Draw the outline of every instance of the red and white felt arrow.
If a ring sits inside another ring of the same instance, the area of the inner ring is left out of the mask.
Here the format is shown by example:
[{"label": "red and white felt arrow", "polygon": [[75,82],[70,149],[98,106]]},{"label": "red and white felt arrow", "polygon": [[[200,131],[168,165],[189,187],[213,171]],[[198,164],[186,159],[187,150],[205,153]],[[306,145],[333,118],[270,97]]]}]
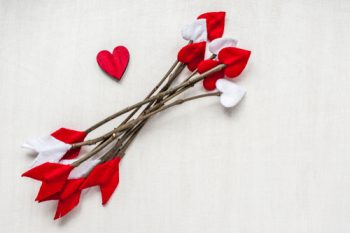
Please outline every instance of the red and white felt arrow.
[{"label": "red and white felt arrow", "polygon": [[60,128],[60,129],[54,132],[49,135],[27,141],[22,147],[30,149],[38,153],[37,157],[35,159],[31,165],[33,167],[40,165],[46,162],[57,162],[64,158],[69,159],[74,158],[78,156],[80,150],[79,148],[71,150],[71,144],[74,143],[81,142],[86,138],[86,133],[82,131],[77,131],[69,129],[64,128]]}]

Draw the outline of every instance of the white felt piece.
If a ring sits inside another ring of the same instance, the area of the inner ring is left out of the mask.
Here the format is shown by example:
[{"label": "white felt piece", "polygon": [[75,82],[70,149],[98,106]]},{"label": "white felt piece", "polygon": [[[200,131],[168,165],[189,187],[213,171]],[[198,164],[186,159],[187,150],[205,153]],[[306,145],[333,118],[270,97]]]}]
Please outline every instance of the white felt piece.
[{"label": "white felt piece", "polygon": [[50,135],[46,136],[44,136],[39,138],[27,141],[26,143],[22,145],[22,147],[30,149],[38,153],[37,157],[35,159],[31,165],[31,167],[37,166],[46,162],[58,162],[65,154],[71,147],[71,145],[70,145],[58,140]]},{"label": "white felt piece", "polygon": [[63,159],[65,160],[60,160],[59,164],[60,163],[61,164],[68,165],[73,163],[77,161],[79,159]]},{"label": "white felt piece", "polygon": [[[100,163],[100,161],[99,159],[96,159],[92,160],[88,160],[82,163],[77,167],[74,168],[70,173],[68,179],[75,179],[80,178],[87,174],[88,174],[89,171],[99,163]],[[62,163],[68,164],[70,164],[77,160],[74,159],[72,160],[68,160],[68,162],[69,163],[65,163],[66,159],[65,162],[63,159]]]},{"label": "white felt piece", "polygon": [[236,106],[241,100],[244,96],[246,92],[246,91],[239,86],[237,85],[232,82],[225,79],[219,79],[216,83],[216,88],[222,93],[220,97],[220,101],[223,106],[227,108],[230,108]]},{"label": "white felt piece", "polygon": [[42,164],[48,162],[58,162],[65,154],[69,149],[69,148],[65,150],[55,150],[40,152],[34,160],[30,166],[30,167],[34,167]]},{"label": "white felt piece", "polygon": [[222,49],[228,47],[236,47],[238,42],[236,39],[226,38],[218,38],[214,40],[209,44],[209,51],[213,54],[217,55],[221,50]]},{"label": "white felt piece", "polygon": [[70,147],[70,145],[63,142],[57,139],[50,135],[46,135],[48,136],[44,136],[37,138],[29,140],[21,146],[24,148],[30,149],[39,153],[39,152],[48,151],[56,148],[58,149],[68,147],[66,146]]},{"label": "white felt piece", "polygon": [[207,35],[206,20],[204,19],[198,19],[187,25],[182,29],[182,37],[186,40],[191,40],[194,42],[208,41],[207,40]]}]

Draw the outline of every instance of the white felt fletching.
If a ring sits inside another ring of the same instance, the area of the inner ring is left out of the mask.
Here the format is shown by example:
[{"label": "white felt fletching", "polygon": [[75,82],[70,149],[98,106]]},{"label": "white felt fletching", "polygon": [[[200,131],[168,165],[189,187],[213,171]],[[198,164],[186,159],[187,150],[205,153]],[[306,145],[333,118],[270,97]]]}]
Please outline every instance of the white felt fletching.
[{"label": "white felt fletching", "polygon": [[31,167],[37,166],[46,162],[58,162],[66,153],[71,147],[71,145],[70,145],[58,140],[50,135],[46,136],[44,136],[39,138],[27,141],[26,143],[22,145],[22,147],[30,149],[38,153],[37,157],[35,159],[31,165]]},{"label": "white felt fletching", "polygon": [[198,42],[207,41],[207,35],[206,20],[204,19],[198,19],[187,25],[182,29],[182,37],[186,40],[190,41],[191,40],[194,42]]},{"label": "white felt fletching", "polygon": [[74,158],[76,159],[66,159],[59,161],[60,164],[69,165],[77,161],[79,159]]},{"label": "white felt fletching", "polygon": [[[101,161],[98,159],[92,159],[94,160],[89,160],[85,161],[78,166],[73,169],[70,173],[68,179],[75,179],[80,178],[89,173],[91,169],[97,165]],[[70,160],[63,160],[59,163],[66,164],[71,164],[76,161],[77,161],[77,159],[74,159]]]},{"label": "white felt fletching", "polygon": [[216,83],[216,88],[222,93],[220,97],[220,101],[223,106],[227,108],[230,108],[236,106],[241,100],[244,96],[246,92],[245,90],[244,90],[239,86],[225,79],[219,79]]},{"label": "white felt fletching", "polygon": [[238,42],[237,40],[229,38],[218,38],[209,43],[209,51],[214,54],[217,55],[223,48],[230,47],[236,47]]}]

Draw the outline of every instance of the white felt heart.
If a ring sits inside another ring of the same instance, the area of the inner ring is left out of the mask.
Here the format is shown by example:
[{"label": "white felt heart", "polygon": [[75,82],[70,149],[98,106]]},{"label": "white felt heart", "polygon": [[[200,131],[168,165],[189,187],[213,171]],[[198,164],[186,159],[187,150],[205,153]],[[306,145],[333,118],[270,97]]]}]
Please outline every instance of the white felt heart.
[{"label": "white felt heart", "polygon": [[219,79],[216,83],[216,88],[222,93],[220,97],[220,101],[223,106],[227,108],[230,108],[236,106],[241,100],[244,96],[246,92],[246,91],[239,86],[225,79]]},{"label": "white felt heart", "polygon": [[192,22],[192,23],[185,26],[182,30],[182,37],[186,40],[191,40],[194,42],[208,41],[207,40],[207,35],[206,20],[204,19],[199,19]]},{"label": "white felt heart", "polygon": [[218,38],[214,40],[209,44],[209,51],[214,54],[217,55],[220,51],[222,49],[228,47],[236,47],[238,42],[237,40],[229,38]]}]

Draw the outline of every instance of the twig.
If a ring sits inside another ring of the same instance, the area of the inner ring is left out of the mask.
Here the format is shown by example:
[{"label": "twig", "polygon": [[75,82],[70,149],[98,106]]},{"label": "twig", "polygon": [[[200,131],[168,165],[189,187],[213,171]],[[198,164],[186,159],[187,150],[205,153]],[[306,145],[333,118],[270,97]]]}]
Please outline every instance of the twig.
[{"label": "twig", "polygon": [[79,165],[93,156],[104,148],[109,144],[116,138],[116,134],[112,134],[112,136],[107,139],[109,140],[107,140],[93,150],[88,153],[84,156],[73,163],[72,164],[73,168],[74,167],[80,166]]},{"label": "twig", "polygon": [[[199,75],[191,80],[185,82],[175,87],[159,93],[158,94],[139,102],[124,109],[119,112],[122,112],[129,111],[132,109],[136,108],[145,104],[174,93],[178,90],[185,87],[193,85],[198,82],[202,80],[207,76],[218,71],[219,71],[225,67],[224,63],[219,65]],[[72,144],[72,148],[75,148],[86,145],[91,145],[96,143],[97,142],[109,137],[111,135],[116,132],[119,132],[128,128],[124,126],[129,124],[127,123],[122,126],[115,129],[96,139],[94,139],[86,141],[80,143]]]},{"label": "twig", "polygon": [[219,92],[213,92],[215,93],[210,93],[194,96],[187,98],[183,99],[179,99],[171,103],[153,111],[141,116],[138,118],[134,119],[123,125],[122,126],[115,129],[111,132],[112,134],[117,133],[124,130],[129,128],[142,121],[154,115],[171,107],[182,104],[189,101],[201,98],[212,96],[220,96],[221,93]]},{"label": "twig", "polygon": [[[121,115],[130,111],[135,108],[135,110],[123,121],[127,122],[139,109],[142,105],[139,106],[131,108],[127,108],[123,109],[123,110],[111,115],[108,117],[97,123],[85,130],[86,133],[89,133],[96,129],[102,125],[112,120]],[[164,76],[159,82],[152,90],[147,96],[145,99],[147,99],[154,94],[157,89],[158,91],[158,89],[177,65],[178,65],[179,61],[176,60],[171,67]]]}]

